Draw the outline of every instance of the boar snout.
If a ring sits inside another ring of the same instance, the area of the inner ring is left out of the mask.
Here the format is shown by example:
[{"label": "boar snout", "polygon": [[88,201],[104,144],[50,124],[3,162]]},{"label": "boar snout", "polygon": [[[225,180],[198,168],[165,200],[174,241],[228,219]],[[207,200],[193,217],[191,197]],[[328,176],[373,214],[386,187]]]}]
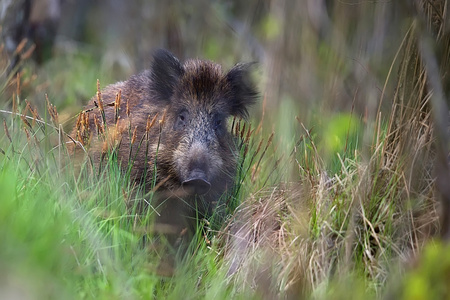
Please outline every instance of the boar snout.
[{"label": "boar snout", "polygon": [[195,169],[190,173],[190,177],[186,180],[182,182],[183,189],[187,192],[196,194],[200,195],[204,195],[205,194],[210,190],[211,186],[210,182],[206,179],[206,175],[205,172],[199,169]]},{"label": "boar snout", "polygon": [[210,166],[209,149],[203,143],[199,142],[195,142],[191,145],[187,160],[187,167],[182,186],[185,191],[192,194],[202,195],[207,193],[211,189],[210,176]]}]

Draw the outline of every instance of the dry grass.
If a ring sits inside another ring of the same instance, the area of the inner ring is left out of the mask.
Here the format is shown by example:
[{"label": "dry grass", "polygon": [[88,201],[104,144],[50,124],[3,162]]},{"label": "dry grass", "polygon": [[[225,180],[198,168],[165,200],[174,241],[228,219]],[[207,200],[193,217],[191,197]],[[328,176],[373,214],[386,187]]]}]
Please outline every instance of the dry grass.
[{"label": "dry grass", "polygon": [[[289,159],[289,163],[299,163],[300,177],[294,178],[288,183],[254,192],[239,206],[230,222],[221,234],[226,246],[223,254],[228,266],[232,280],[236,286],[251,286],[262,298],[269,299],[279,296],[286,297],[311,294],[327,298],[322,292],[334,282],[352,283],[344,280],[354,274],[364,274],[365,290],[380,296],[386,292],[384,288],[389,280],[396,281],[389,274],[400,272],[416,257],[428,240],[439,232],[439,199],[435,189],[435,174],[433,170],[436,155],[434,125],[430,107],[431,93],[429,89],[427,72],[417,46],[417,27],[413,24],[400,49],[401,56],[392,110],[386,121],[379,110],[373,126],[368,125],[366,132],[372,135],[370,148],[357,150],[351,157],[341,158],[341,169],[330,178],[325,171],[325,158],[321,157],[308,130],[302,125],[305,133],[300,140],[309,142],[309,150],[295,151],[295,155]],[[434,21],[437,14],[429,12]],[[437,32],[444,31],[440,26]]]}]

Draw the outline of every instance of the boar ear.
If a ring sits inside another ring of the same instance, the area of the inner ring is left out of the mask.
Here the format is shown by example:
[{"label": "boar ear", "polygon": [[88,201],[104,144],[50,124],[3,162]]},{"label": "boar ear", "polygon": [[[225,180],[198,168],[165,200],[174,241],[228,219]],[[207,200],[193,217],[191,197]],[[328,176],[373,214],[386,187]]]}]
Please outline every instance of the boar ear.
[{"label": "boar ear", "polygon": [[250,77],[250,72],[254,63],[241,63],[234,66],[226,75],[228,83],[230,84],[232,97],[231,102],[231,114],[238,117],[247,118],[248,116],[248,107],[252,104],[256,102],[258,94],[254,85]]},{"label": "boar ear", "polygon": [[180,62],[173,54],[168,51],[163,49],[158,49],[154,54],[153,58],[153,62],[151,66],[151,88],[155,93],[158,101],[164,101],[168,102],[173,94],[176,86],[180,77],[183,75],[184,71],[183,67]]}]

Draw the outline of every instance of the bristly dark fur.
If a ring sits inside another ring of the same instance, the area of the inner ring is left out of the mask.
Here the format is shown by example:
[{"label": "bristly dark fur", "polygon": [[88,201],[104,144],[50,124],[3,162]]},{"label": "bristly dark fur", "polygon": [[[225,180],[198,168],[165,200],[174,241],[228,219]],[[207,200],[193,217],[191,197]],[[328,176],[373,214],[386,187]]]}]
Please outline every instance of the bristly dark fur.
[{"label": "bristly dark fur", "polygon": [[222,81],[223,76],[221,66],[212,62],[198,60],[196,59],[189,59],[184,64],[184,73],[180,80],[179,84],[177,87],[177,97],[183,97],[193,105],[199,105],[214,106],[215,103],[227,96],[228,83]]},{"label": "bristly dark fur", "polygon": [[183,66],[179,60],[168,51],[161,49],[155,52],[154,59],[151,69],[150,76],[151,82],[150,89],[159,101],[168,103],[175,92],[177,87],[185,93],[189,91],[193,99],[200,100],[214,101],[213,93],[220,93],[228,99],[219,99],[228,101],[231,106],[230,114],[237,117],[248,118],[248,107],[255,103],[259,95],[256,91],[256,89],[252,82],[250,73],[254,63],[241,63],[236,65],[226,74],[222,76],[222,70],[220,66],[213,63],[194,59],[186,61]]},{"label": "bristly dark fur", "polygon": [[248,118],[248,112],[247,107],[248,107],[256,102],[259,95],[258,94],[250,78],[251,78],[250,74],[251,68],[255,63],[241,63],[236,65],[228,72],[226,76],[231,85],[232,94],[232,108],[231,115],[238,116],[244,118]]},{"label": "bristly dark fur", "polygon": [[155,52],[153,62],[151,68],[151,84],[150,88],[155,94],[158,100],[164,102],[164,101],[168,102],[169,101],[180,78],[183,75],[184,71],[183,67],[178,59],[169,52],[162,49],[160,49]]}]

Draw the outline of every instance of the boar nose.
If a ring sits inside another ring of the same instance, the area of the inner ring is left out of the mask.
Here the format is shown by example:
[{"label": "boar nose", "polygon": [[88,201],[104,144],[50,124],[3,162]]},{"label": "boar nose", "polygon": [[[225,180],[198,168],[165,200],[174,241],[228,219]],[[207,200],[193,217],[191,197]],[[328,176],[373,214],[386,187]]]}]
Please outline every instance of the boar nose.
[{"label": "boar nose", "polygon": [[194,169],[190,174],[189,178],[186,180],[182,182],[183,189],[187,192],[196,194],[201,195],[205,194],[209,191],[211,186],[210,182],[207,180],[205,172],[199,169]]}]

